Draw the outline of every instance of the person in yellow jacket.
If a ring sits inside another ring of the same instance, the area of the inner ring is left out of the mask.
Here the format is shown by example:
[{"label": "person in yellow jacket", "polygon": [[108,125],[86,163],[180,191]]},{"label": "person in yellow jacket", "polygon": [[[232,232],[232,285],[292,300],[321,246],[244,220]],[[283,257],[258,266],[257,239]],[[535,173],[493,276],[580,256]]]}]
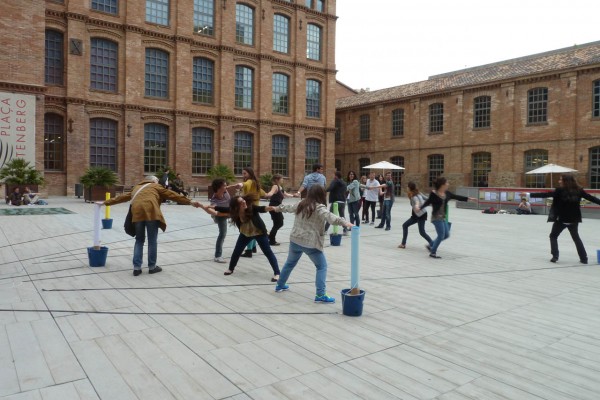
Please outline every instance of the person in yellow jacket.
[{"label": "person in yellow jacket", "polygon": [[[244,167],[242,170],[242,176],[244,181],[241,185],[241,190],[242,196],[246,196],[250,195],[254,197],[253,205],[258,207],[259,203],[259,199],[262,197],[266,197],[266,192],[262,189],[258,179],[255,174],[254,170],[250,167]],[[247,246],[245,251],[240,257],[252,257],[252,254],[256,252],[256,240],[251,240]]]},{"label": "person in yellow jacket", "polygon": [[166,188],[158,183],[158,178],[154,176],[147,176],[144,180],[133,187],[132,191],[108,200],[101,202],[97,202],[97,204],[109,206],[130,201],[131,200],[132,221],[134,224],[136,232],[133,259],[133,275],[137,276],[142,273],[143,247],[145,242],[146,232],[148,237],[148,266],[150,274],[161,272],[162,268],[156,265],[157,257],[157,243],[158,229],[166,230],[166,222],[160,208],[161,203],[166,200],[171,200],[184,205],[192,205],[197,208],[200,207],[200,203],[189,199]]}]

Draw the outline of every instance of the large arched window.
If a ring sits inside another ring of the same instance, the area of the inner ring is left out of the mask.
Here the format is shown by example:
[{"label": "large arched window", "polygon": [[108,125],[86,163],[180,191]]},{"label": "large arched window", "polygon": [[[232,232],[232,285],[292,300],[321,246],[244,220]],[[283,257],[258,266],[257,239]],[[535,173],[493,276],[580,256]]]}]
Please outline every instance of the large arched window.
[{"label": "large arched window", "polygon": [[320,118],[320,114],[321,96],[320,97],[321,89],[321,82],[314,80],[308,79],[306,82],[306,116],[314,118]]},{"label": "large arched window", "polygon": [[[540,149],[535,149],[524,152],[524,172],[526,173],[530,171],[548,164],[548,151]],[[530,188],[542,188],[546,187],[546,176],[543,174],[525,174],[525,187]]]},{"label": "large arched window", "polygon": [[146,0],[146,22],[167,26],[169,25],[169,0]]},{"label": "large arched window", "polygon": [[214,62],[210,59],[199,57],[195,57],[193,60],[193,73],[192,98],[193,102],[208,104],[213,104],[214,92]]},{"label": "large arched window", "polygon": [[253,137],[252,133],[246,132],[235,132],[234,137],[234,175],[241,175],[244,167],[253,166]]},{"label": "large arched window", "polygon": [[429,106],[429,133],[443,133],[444,127],[444,123],[443,119],[444,115],[444,110],[443,103],[434,103]]},{"label": "large arched window", "polygon": [[94,118],[90,120],[90,166],[95,167],[105,167],[115,171],[117,170],[116,148],[118,123],[114,120],[103,118]]},{"label": "large arched window", "polygon": [[90,61],[90,88],[104,91],[117,92],[118,68],[118,46],[116,42],[101,38],[91,38]]},{"label": "large arched window", "polygon": [[159,49],[153,48],[147,48],[146,51],[145,78],[145,96],[161,98],[168,98],[169,92],[169,53]]},{"label": "large arched window", "polygon": [[168,165],[168,141],[169,127],[165,125],[156,123],[149,123],[144,125],[144,169],[145,173],[154,173],[167,165]]},{"label": "large arched window", "polygon": [[[395,195],[400,195],[402,186],[402,178],[404,174],[404,169],[400,169],[391,171],[392,175],[392,179],[395,184]],[[390,158],[390,162],[395,165],[402,167],[404,167],[404,157],[400,156],[395,156]]]},{"label": "large arched window", "polygon": [[312,173],[313,165],[317,163],[321,163],[321,141],[318,139],[306,139],[305,146],[306,146],[305,151],[305,174]]},{"label": "large arched window", "polygon": [[236,42],[242,44],[253,45],[254,15],[254,9],[244,4],[237,3],[236,6]]},{"label": "large arched window", "polygon": [[316,25],[312,24],[307,24],[307,59],[319,61],[321,60],[321,42],[322,28]]},{"label": "large arched window", "polygon": [[214,11],[215,13],[214,2],[216,0],[194,0],[193,22],[194,24],[194,32],[200,34],[210,36],[214,36]]},{"label": "large arched window", "polygon": [[491,154],[487,152],[472,153],[472,186],[477,187],[488,187],[488,178],[491,171]]},{"label": "large arched window", "polygon": [[50,113],[44,115],[44,169],[50,171],[64,171],[64,152],[65,136],[64,119],[61,115]]},{"label": "large arched window", "polygon": [[600,146],[590,149],[589,156],[589,189],[600,189]]},{"label": "large arched window", "polygon": [[274,135],[272,138],[272,174],[279,174],[283,176],[289,176],[289,137],[282,135]]},{"label": "large arched window", "polygon": [[473,106],[473,129],[480,129],[489,128],[491,125],[491,96],[479,96],[474,99]]},{"label": "large arched window", "polygon": [[290,19],[284,15],[278,14],[274,14],[273,39],[273,50],[278,52],[285,53],[289,53],[290,33]]},{"label": "large arched window", "polygon": [[45,30],[45,83],[49,85],[62,85],[64,82],[64,36],[62,32],[51,30]]},{"label": "large arched window", "polygon": [[538,124],[547,122],[548,94],[548,88],[542,87],[538,88],[533,88],[528,91],[528,115],[527,124]]},{"label": "large arched window", "polygon": [[272,79],[272,112],[280,114],[289,114],[289,78],[287,75],[279,73],[274,73]]},{"label": "large arched window", "polygon": [[429,187],[433,187],[436,179],[444,174],[444,155],[438,154],[428,155],[428,183]]},{"label": "large arched window", "polygon": [[212,129],[198,127],[192,129],[192,174],[206,174],[208,170],[213,164],[213,138],[214,134]]},{"label": "large arched window", "polygon": [[253,71],[251,68],[244,66],[236,66],[235,83],[235,107],[249,110],[253,108]]}]

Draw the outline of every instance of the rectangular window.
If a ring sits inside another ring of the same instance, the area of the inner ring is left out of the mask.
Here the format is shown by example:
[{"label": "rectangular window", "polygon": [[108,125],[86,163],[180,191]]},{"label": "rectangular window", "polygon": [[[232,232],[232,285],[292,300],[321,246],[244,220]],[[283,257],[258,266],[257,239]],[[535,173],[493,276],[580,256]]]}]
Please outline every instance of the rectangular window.
[{"label": "rectangular window", "polygon": [[283,74],[277,73],[273,74],[272,89],[272,111],[275,113],[284,114],[288,114],[289,110],[288,100],[289,98],[289,80],[288,76]]},{"label": "rectangular window", "polygon": [[341,118],[336,118],[335,121],[335,129],[336,127],[335,134],[335,144],[340,144],[341,142],[341,128],[342,130],[341,123]]},{"label": "rectangular window", "polygon": [[235,106],[239,108],[251,110],[253,107],[253,70],[247,67],[241,66],[236,66],[235,85]]},{"label": "rectangular window", "polygon": [[94,10],[117,15],[118,13],[118,0],[92,0],[91,4],[91,8]]},{"label": "rectangular window", "polygon": [[254,14],[254,10],[247,5],[237,3],[236,6],[236,42],[242,44],[249,45],[253,45],[253,36]]},{"label": "rectangular window", "polygon": [[289,138],[286,136],[280,135],[276,135],[272,137],[272,174],[279,174],[283,176],[289,176],[288,158],[289,160]]},{"label": "rectangular window", "polygon": [[594,118],[600,117],[600,80],[597,80],[593,82],[593,114],[592,114]]},{"label": "rectangular window", "polygon": [[360,133],[359,140],[366,140],[370,139],[370,116],[366,114],[360,116],[359,129]]},{"label": "rectangular window", "polygon": [[472,187],[488,187],[488,177],[491,171],[491,153],[485,152],[478,153],[474,153],[472,156]]},{"label": "rectangular window", "polygon": [[320,12],[324,12],[324,6],[325,0],[316,0],[316,10]]},{"label": "rectangular window", "polygon": [[213,104],[213,100],[214,62],[208,59],[196,57],[193,61],[193,102],[209,104]]},{"label": "rectangular window", "polygon": [[306,81],[306,116],[314,118],[320,118],[320,99],[321,101],[320,92],[320,85],[321,85],[319,81],[311,80],[310,79]]},{"label": "rectangular window", "polygon": [[144,125],[144,173],[154,173],[165,167],[167,164],[168,136],[168,127],[162,124],[151,123]]},{"label": "rectangular window", "polygon": [[161,50],[150,48],[146,50],[145,79],[145,95],[151,97],[168,98],[169,92],[169,54]]},{"label": "rectangular window", "polygon": [[214,0],[194,0],[194,13],[193,11],[194,32],[205,35],[212,36],[214,35]]},{"label": "rectangular window", "polygon": [[321,29],[319,26],[312,24],[307,24],[307,59],[319,61],[321,60]]},{"label": "rectangular window", "polygon": [[[394,191],[394,195],[400,196],[402,188],[402,180],[404,173],[404,168],[399,170],[392,170],[392,179],[395,184]],[[404,157],[400,156],[394,156],[390,158],[390,162],[395,165],[402,167],[404,167]]]},{"label": "rectangular window", "polygon": [[252,152],[253,150],[253,135],[248,132],[236,132],[234,135],[234,175],[242,175],[242,169],[248,166],[252,166],[253,162]]},{"label": "rectangular window", "polygon": [[213,164],[213,131],[206,128],[194,128],[192,131],[192,174],[206,174]]},{"label": "rectangular window", "polygon": [[146,22],[152,23],[165,26],[169,25],[169,0],[146,0]]},{"label": "rectangular window", "polygon": [[93,89],[113,92],[117,92],[118,62],[118,47],[117,43],[105,39],[97,38],[91,38],[90,65],[90,87]]},{"label": "rectangular window", "polygon": [[589,157],[589,166],[590,181],[589,179],[590,184],[589,189],[600,189],[600,147],[590,148]]},{"label": "rectangular window", "polygon": [[[359,161],[359,173],[361,177],[364,176],[368,177],[369,176],[370,170],[366,168],[365,167],[371,164],[370,159],[368,158],[360,158]],[[356,178],[359,179],[359,177]]]},{"label": "rectangular window", "polygon": [[429,133],[443,133],[443,103],[436,103],[429,106],[429,113],[430,111],[429,120]]},{"label": "rectangular window", "polygon": [[64,68],[63,64],[64,60],[64,37],[62,33],[54,30],[46,30],[45,35],[45,83],[49,85],[63,85],[63,72]]},{"label": "rectangular window", "polygon": [[117,125],[118,126],[117,122],[109,119],[100,118],[90,119],[90,166],[95,167],[104,167],[116,171],[117,164],[116,159]]},{"label": "rectangular window", "polygon": [[473,128],[476,129],[490,128],[491,124],[491,96],[479,96],[474,99],[474,115]]},{"label": "rectangular window", "polygon": [[305,0],[305,6],[309,8],[312,8],[312,0]]},{"label": "rectangular window", "polygon": [[288,53],[289,49],[289,18],[279,14],[275,14],[274,18],[273,37],[273,50],[284,53]]},{"label": "rectangular window", "polygon": [[528,124],[538,124],[547,122],[547,112],[548,92],[548,88],[535,88],[528,91]]},{"label": "rectangular window", "polygon": [[320,140],[316,139],[306,139],[305,162],[305,173],[308,174],[312,172],[313,165],[321,162],[320,159]]},{"label": "rectangular window", "polygon": [[55,114],[46,114],[44,120],[44,169],[51,171],[64,171],[64,119],[62,116]]},{"label": "rectangular window", "polygon": [[404,109],[396,109],[392,111],[392,136],[395,137],[400,137],[404,135]]},{"label": "rectangular window", "polygon": [[434,183],[436,179],[444,173],[444,155],[429,155],[428,158],[428,162],[429,172],[428,181],[429,187],[434,187]]},{"label": "rectangular window", "polygon": [[[525,151],[524,170],[525,173],[533,170],[548,164],[548,151],[541,149],[534,149],[534,150]],[[525,174],[525,187],[530,188],[543,188],[548,187],[546,184],[546,174]]]}]

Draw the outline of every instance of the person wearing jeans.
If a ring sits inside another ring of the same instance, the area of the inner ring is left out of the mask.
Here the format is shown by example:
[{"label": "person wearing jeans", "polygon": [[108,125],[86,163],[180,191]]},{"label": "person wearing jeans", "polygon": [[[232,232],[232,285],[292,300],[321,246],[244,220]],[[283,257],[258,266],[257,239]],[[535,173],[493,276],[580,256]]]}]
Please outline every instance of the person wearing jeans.
[{"label": "person wearing jeans", "polygon": [[395,186],[392,179],[391,172],[387,172],[385,176],[385,180],[383,184],[379,186],[380,190],[383,194],[384,199],[383,204],[382,216],[380,224],[375,228],[383,228],[385,224],[386,231],[391,229],[391,210],[395,199],[394,192]]},{"label": "person wearing jeans", "polygon": [[430,236],[425,232],[425,223],[427,220],[427,212],[423,210],[416,212],[414,211],[423,204],[426,200],[425,196],[422,195],[418,189],[415,183],[411,181],[408,184],[408,190],[407,195],[410,201],[411,209],[412,209],[410,218],[404,222],[402,226],[403,232],[402,243],[397,247],[402,248],[406,248],[408,233],[408,227],[418,223],[419,233],[427,242],[428,249],[431,249],[433,242]]},{"label": "person wearing jeans", "polygon": [[[224,240],[227,233],[227,222],[228,216],[223,214],[213,213],[206,211],[214,215],[213,216],[214,220],[217,224],[219,233],[216,242],[214,257],[214,261],[218,263],[226,263],[226,260],[222,257]],[[228,209],[231,198],[228,192],[228,187],[225,180],[221,178],[216,178],[211,185],[213,191],[213,195],[210,200],[211,206],[224,207]]]},{"label": "person wearing jeans", "polygon": [[313,185],[308,191],[306,198],[294,205],[283,205],[275,207],[274,212],[289,212],[297,214],[290,236],[289,254],[275,288],[275,292],[289,291],[288,279],[303,253],[308,255],[316,268],[315,286],[316,290],[314,301],[321,303],[334,303],[335,299],[327,295],[326,290],[327,263],[323,251],[324,240],[323,235],[325,222],[350,228],[354,225],[339,217],[327,210],[325,189],[319,185]]},{"label": "person wearing jeans", "polygon": [[160,208],[161,203],[167,200],[175,201],[179,204],[192,205],[197,208],[200,207],[200,203],[189,199],[170,190],[161,185],[157,177],[150,175],[134,187],[130,193],[125,193],[112,199],[95,203],[108,206],[131,201],[132,221],[134,225],[136,234],[136,239],[134,247],[133,262],[133,275],[138,277],[142,272],[143,247],[147,234],[148,242],[148,265],[150,274],[161,272],[162,268],[156,265],[157,259],[157,244],[158,228],[166,230],[166,222]]},{"label": "person wearing jeans", "polygon": [[347,177],[347,183],[348,197],[347,201],[349,217],[351,223],[357,225],[355,226],[360,226],[360,218],[359,214],[360,202],[360,189],[361,185],[357,179],[354,171],[349,171]]},{"label": "person wearing jeans", "polygon": [[434,240],[430,249],[430,257],[437,259],[442,258],[437,255],[437,250],[442,241],[450,237],[450,224],[446,219],[447,214],[446,209],[450,200],[466,201],[478,201],[475,198],[456,195],[448,190],[449,184],[446,178],[442,177],[438,177],[434,183],[434,189],[427,200],[420,206],[415,209],[418,212],[429,205],[433,206],[432,207],[431,221],[436,229],[437,236]]}]

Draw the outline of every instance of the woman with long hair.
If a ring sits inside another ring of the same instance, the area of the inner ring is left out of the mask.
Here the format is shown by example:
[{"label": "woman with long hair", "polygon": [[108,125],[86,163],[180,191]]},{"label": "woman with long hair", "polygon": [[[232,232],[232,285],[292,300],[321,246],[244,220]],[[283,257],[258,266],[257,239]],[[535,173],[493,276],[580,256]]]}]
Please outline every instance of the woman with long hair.
[{"label": "woman with long hair", "polygon": [[397,247],[405,249],[408,235],[408,228],[414,224],[418,224],[419,233],[427,242],[427,248],[431,249],[433,242],[430,236],[425,232],[425,223],[427,219],[427,212],[424,210],[416,211],[416,209],[422,205],[427,199],[419,190],[414,182],[410,181],[407,186],[408,188],[407,196],[410,202],[411,208],[412,209],[410,218],[406,220],[402,226],[403,230],[403,235],[401,244]]},{"label": "woman with long hair", "polygon": [[270,246],[266,227],[259,214],[271,211],[275,208],[268,206],[258,206],[254,205],[255,196],[251,195],[242,197],[240,196],[235,196],[231,199],[228,211],[215,206],[215,211],[220,212],[229,212],[230,219],[232,224],[237,226],[240,232],[230,260],[229,267],[224,273],[224,275],[229,275],[233,274],[235,268],[244,249],[250,241],[255,240],[267,258],[273,270],[274,275],[271,281],[276,282],[279,277],[280,271],[278,266],[278,262]]},{"label": "woman with long hair", "polygon": [[[266,194],[262,188],[258,179],[252,167],[244,167],[242,170],[242,176],[244,181],[241,186],[241,192],[243,196],[252,195],[254,200],[253,199],[253,204],[257,206],[259,205],[259,199],[266,196]],[[253,240],[249,242],[245,252],[240,257],[247,257],[251,258],[253,253],[256,253],[256,241]]]},{"label": "woman with long hair", "polygon": [[442,258],[437,255],[437,250],[442,241],[448,239],[450,235],[450,223],[446,220],[448,203],[452,199],[460,201],[476,201],[476,198],[467,197],[454,194],[448,190],[449,184],[446,178],[442,177],[438,177],[434,183],[434,190],[432,190],[427,200],[422,205],[417,207],[416,210],[420,211],[429,205],[433,206],[432,207],[431,221],[436,230],[437,236],[431,245],[429,256],[437,259]]},{"label": "woman with long hair", "polygon": [[289,290],[289,286],[286,283],[292,271],[297,264],[302,254],[307,254],[316,267],[316,276],[315,283],[316,289],[315,302],[326,303],[334,303],[335,299],[327,295],[326,290],[327,262],[323,253],[324,237],[324,225],[326,221],[332,225],[338,225],[350,228],[354,225],[330,212],[326,205],[326,191],[321,185],[312,185],[308,191],[306,198],[294,205],[283,205],[276,207],[274,211],[283,212],[294,212],[296,216],[290,236],[289,254],[274,291],[279,292]]},{"label": "woman with long hair", "polygon": [[360,200],[360,189],[361,185],[357,179],[357,177],[354,171],[349,171],[347,175],[347,189],[349,193],[347,203],[348,207],[348,211],[350,222],[356,225],[356,226],[360,226],[360,218],[359,214]]},{"label": "woman with long hair", "polygon": [[[270,197],[269,206],[277,206],[282,204],[284,198],[295,197],[289,194],[284,191],[281,185],[281,182],[283,178],[279,173],[272,176],[272,182],[273,184],[271,190],[266,195],[269,199]],[[278,231],[284,224],[284,218],[281,213],[270,211],[270,213],[273,225],[269,234],[269,242],[271,246],[277,246],[281,244],[276,241],[276,235]]]},{"label": "woman with long hair", "polygon": [[582,218],[580,204],[582,198],[594,203],[600,205],[600,199],[588,194],[577,182],[574,176],[570,174],[563,174],[559,180],[559,187],[552,192],[531,193],[529,197],[536,198],[543,198],[552,197],[553,201],[548,218],[548,222],[553,222],[552,230],[549,236],[550,240],[551,250],[552,257],[550,261],[555,262],[559,260],[558,238],[562,231],[567,228],[575,244],[581,264],[588,264],[588,258],[587,253],[578,232],[578,225],[582,222]]}]

